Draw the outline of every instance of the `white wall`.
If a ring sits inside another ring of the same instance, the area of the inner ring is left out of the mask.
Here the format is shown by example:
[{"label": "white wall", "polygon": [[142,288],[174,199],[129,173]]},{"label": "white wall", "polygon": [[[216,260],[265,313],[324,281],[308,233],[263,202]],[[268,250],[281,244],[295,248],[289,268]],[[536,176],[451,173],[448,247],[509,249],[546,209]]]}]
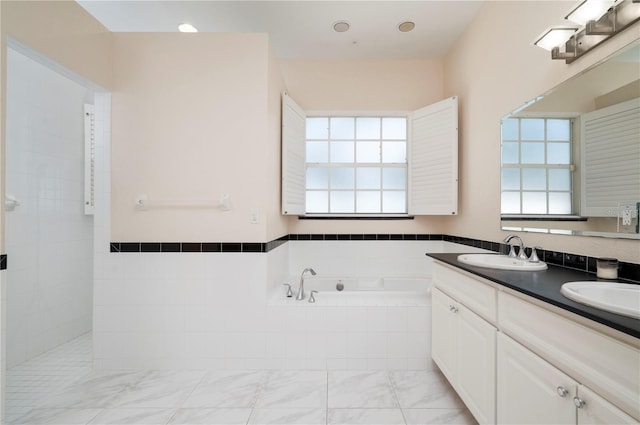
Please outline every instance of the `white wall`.
[{"label": "white wall", "polygon": [[300,271],[307,266],[313,266],[320,276],[398,276],[430,277],[431,259],[424,255],[426,251],[434,252],[479,251],[470,247],[443,242],[421,241],[291,241],[265,254],[217,253],[114,253],[102,255],[95,291],[94,345],[95,367],[99,369],[139,369],[143,368],[212,369],[398,369],[430,370],[430,305],[402,306],[329,306],[309,304],[306,300],[287,303],[282,283],[289,282],[296,291]]},{"label": "white wall", "polygon": [[[267,34],[169,33],[114,33],[114,59],[112,189],[112,241],[263,242],[283,235],[285,219],[279,215],[279,175],[280,93],[282,85],[277,64],[271,60]],[[157,208],[142,212],[135,209],[135,197],[146,193],[150,200],[201,201],[218,199],[221,194],[229,194],[232,210],[224,212],[216,208]],[[259,223],[250,224],[250,211],[255,208],[260,211]]]},{"label": "white wall", "polygon": [[93,100],[93,94],[84,87],[55,72],[10,48],[8,54],[6,177],[6,192],[19,200],[20,206],[6,213],[6,251],[12,262],[6,273],[7,285],[7,366],[11,367],[36,356],[91,329],[92,299],[92,267],[93,217],[84,215],[83,202],[84,133],[83,104]]}]

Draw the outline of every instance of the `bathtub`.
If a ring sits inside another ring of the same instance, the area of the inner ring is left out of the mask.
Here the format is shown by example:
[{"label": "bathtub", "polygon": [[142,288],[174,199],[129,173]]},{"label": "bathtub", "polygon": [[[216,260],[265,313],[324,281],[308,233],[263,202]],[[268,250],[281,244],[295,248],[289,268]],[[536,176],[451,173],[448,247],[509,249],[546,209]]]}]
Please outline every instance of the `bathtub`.
[{"label": "bathtub", "polygon": [[305,304],[315,305],[308,302],[311,291],[318,291],[314,296],[317,306],[423,306],[430,305],[431,299],[431,280],[427,277],[333,277],[306,276],[305,281],[305,292],[306,296],[304,301],[296,301],[295,299],[298,283],[292,284],[293,298],[286,298],[286,287],[279,288],[273,296],[270,304]]}]

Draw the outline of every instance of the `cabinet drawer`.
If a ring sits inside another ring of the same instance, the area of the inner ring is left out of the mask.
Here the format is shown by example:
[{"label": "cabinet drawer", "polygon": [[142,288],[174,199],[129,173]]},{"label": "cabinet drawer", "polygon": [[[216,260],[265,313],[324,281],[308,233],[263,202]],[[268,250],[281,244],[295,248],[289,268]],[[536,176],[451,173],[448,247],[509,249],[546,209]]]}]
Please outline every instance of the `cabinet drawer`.
[{"label": "cabinet drawer", "polygon": [[467,307],[475,313],[494,325],[497,321],[497,290],[483,281],[457,271],[452,270],[445,266],[435,263],[433,269],[433,281],[434,285]]},{"label": "cabinet drawer", "polygon": [[550,362],[577,381],[593,389],[636,419],[640,419],[640,350],[607,336],[576,322],[522,299],[500,291],[498,296],[499,310],[499,326],[501,330]]}]

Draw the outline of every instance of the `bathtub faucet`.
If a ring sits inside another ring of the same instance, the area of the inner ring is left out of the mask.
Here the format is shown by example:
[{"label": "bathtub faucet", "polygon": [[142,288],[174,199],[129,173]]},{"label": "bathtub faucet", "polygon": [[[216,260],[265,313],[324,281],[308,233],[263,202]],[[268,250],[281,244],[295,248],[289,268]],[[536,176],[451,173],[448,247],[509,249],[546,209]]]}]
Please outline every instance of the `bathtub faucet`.
[{"label": "bathtub faucet", "polygon": [[304,276],[306,272],[310,272],[312,275],[316,275],[316,272],[311,268],[307,268],[303,270],[303,271],[300,278],[300,283],[296,298],[296,300],[303,300],[305,299],[304,286]]}]

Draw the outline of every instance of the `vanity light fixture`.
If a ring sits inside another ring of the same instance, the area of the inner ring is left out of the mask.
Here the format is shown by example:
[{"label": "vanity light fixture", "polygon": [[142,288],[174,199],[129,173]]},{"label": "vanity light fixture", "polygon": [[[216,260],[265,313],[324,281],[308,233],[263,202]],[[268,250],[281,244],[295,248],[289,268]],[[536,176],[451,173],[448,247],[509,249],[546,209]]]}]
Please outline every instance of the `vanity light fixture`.
[{"label": "vanity light fixture", "polygon": [[615,0],[581,0],[564,18],[580,25],[585,25],[590,21],[595,21],[602,17],[602,15],[614,5]]},{"label": "vanity light fixture", "polygon": [[335,32],[340,32],[338,33],[346,32],[350,29],[350,25],[348,22],[344,21],[338,21],[334,23],[333,24],[333,28]]},{"label": "vanity light fixture", "polygon": [[[569,38],[558,38],[551,42],[548,37],[549,33],[554,32],[553,27],[544,32],[533,44],[551,51],[552,59],[564,59],[567,64],[571,63],[601,43],[640,20],[640,0],[582,0],[579,4],[571,10],[565,18],[584,25],[580,27],[573,27],[574,34],[569,34]],[[568,27],[564,27],[564,37],[569,32]]]},{"label": "vanity light fixture", "polygon": [[534,44],[546,50],[550,51],[568,41],[576,32],[580,28],[577,26],[553,26],[546,29],[536,40]]},{"label": "vanity light fixture", "polygon": [[406,21],[404,22],[403,22],[398,25],[398,29],[400,32],[404,32],[404,33],[412,31],[415,27],[415,23],[411,21]]},{"label": "vanity light fixture", "polygon": [[198,32],[198,29],[191,24],[187,23],[182,23],[178,25],[178,29],[180,32],[187,33],[194,33]]}]

